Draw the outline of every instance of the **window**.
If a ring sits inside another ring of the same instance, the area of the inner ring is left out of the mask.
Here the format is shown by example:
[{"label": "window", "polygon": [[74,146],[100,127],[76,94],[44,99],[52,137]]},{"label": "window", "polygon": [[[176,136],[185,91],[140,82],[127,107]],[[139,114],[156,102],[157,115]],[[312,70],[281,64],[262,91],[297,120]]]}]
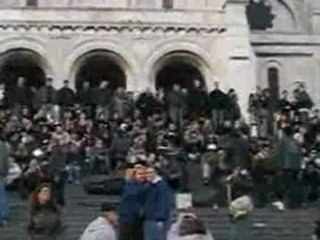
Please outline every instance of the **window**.
[{"label": "window", "polygon": [[36,7],[38,4],[38,0],[27,0],[26,2],[26,6],[29,7]]},{"label": "window", "polygon": [[163,0],[163,8],[166,9],[172,9],[173,7],[173,0]]}]

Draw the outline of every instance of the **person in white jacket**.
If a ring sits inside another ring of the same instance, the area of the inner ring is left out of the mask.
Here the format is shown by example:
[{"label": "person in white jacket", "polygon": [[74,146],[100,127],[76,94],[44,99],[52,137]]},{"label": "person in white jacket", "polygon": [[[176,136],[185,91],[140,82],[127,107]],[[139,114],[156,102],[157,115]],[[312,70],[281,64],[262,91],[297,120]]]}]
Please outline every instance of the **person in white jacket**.
[{"label": "person in white jacket", "polygon": [[108,203],[103,203],[101,207],[101,211],[102,213],[100,217],[99,217],[88,225],[80,239],[81,240],[117,240],[116,232],[115,230],[115,226],[117,226],[118,222],[118,217],[115,211],[115,209],[113,205]]},{"label": "person in white jacket", "polygon": [[[213,236],[212,235],[208,229],[205,229],[204,233],[193,233],[191,232],[187,233],[183,233],[184,231],[183,229],[184,221],[188,219],[188,220],[192,219],[197,221],[201,221],[194,214],[190,213],[180,213],[178,217],[176,222],[172,225],[169,231],[167,236],[167,240],[214,240]],[[190,230],[189,228],[188,231]]]}]

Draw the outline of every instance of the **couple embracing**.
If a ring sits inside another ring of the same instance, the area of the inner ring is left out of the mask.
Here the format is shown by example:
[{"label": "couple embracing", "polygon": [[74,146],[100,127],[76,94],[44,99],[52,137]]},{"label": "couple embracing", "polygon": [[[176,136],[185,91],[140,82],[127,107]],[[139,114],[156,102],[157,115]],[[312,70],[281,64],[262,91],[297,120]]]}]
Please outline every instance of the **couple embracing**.
[{"label": "couple embracing", "polygon": [[167,184],[157,173],[155,167],[147,167],[137,163],[135,166],[131,167],[126,170],[126,182],[121,197],[119,208],[119,217],[120,222],[119,229],[119,240],[166,240],[167,233],[170,227],[172,207],[173,203],[171,190]]}]

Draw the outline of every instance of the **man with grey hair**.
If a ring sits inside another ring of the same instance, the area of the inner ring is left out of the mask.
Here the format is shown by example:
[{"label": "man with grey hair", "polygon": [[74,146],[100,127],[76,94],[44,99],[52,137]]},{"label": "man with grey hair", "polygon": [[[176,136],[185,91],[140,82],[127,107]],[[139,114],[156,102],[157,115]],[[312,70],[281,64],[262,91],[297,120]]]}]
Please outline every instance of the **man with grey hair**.
[{"label": "man with grey hair", "polygon": [[118,224],[118,216],[116,213],[115,207],[112,204],[108,203],[102,203],[101,208],[101,214],[97,219],[90,223],[84,232],[80,239],[81,240],[116,240],[116,233],[115,229]]}]

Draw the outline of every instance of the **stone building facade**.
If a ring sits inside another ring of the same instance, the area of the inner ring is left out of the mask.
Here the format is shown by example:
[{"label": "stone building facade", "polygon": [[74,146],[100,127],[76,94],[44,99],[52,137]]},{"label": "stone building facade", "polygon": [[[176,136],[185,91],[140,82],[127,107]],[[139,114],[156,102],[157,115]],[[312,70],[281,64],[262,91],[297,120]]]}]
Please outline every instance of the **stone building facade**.
[{"label": "stone building facade", "polygon": [[[295,81],[300,80],[305,81],[313,96],[320,102],[320,82],[318,78],[320,74],[320,0],[262,0],[266,6],[270,6],[273,18],[271,27],[261,30],[250,29],[247,17],[248,6],[261,0],[75,0],[1,0],[0,5],[0,76],[2,81],[12,84],[18,75],[23,75],[28,79],[29,84],[40,85],[45,76],[52,76],[56,87],[60,87],[64,79],[69,79],[73,87],[79,87],[83,81],[91,81],[95,84],[102,79],[108,80],[115,86],[124,86],[130,91],[139,92],[148,87],[152,89],[168,86],[178,79],[187,87],[192,78],[200,78],[208,90],[212,89],[214,81],[219,81],[224,89],[235,88],[238,92],[241,108],[246,110],[248,94],[258,85],[265,87],[269,86],[275,91],[292,88]],[[181,80],[184,76],[189,79]]]}]

